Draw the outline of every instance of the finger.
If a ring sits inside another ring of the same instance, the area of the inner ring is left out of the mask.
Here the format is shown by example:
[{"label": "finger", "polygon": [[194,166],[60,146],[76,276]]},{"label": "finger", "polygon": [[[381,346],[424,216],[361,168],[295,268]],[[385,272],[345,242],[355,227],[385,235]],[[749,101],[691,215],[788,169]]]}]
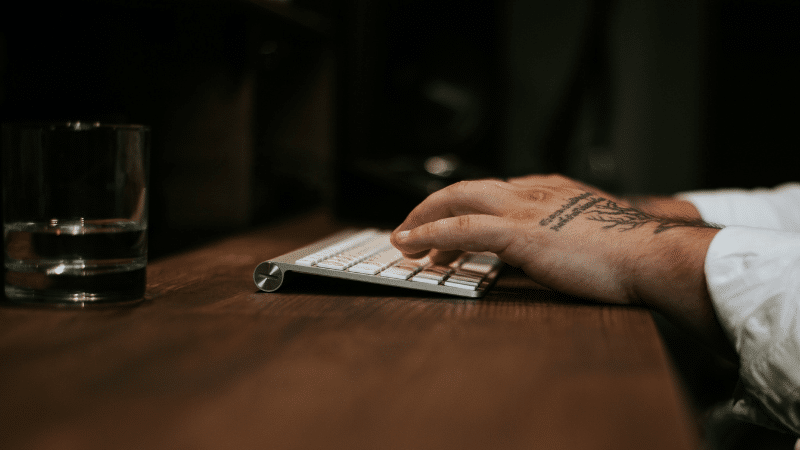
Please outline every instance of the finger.
[{"label": "finger", "polygon": [[426,223],[418,227],[396,234],[395,247],[407,254],[414,254],[432,249],[448,251],[455,250],[476,252],[487,251],[499,253],[506,249],[513,239],[513,230],[511,225],[506,219],[488,215],[462,215]]},{"label": "finger", "polygon": [[504,209],[503,194],[508,188],[508,184],[499,180],[477,180],[479,181],[460,182],[440,190],[432,194],[410,212],[405,221],[396,229],[395,233],[412,229],[427,223],[445,218],[469,214],[480,214],[499,215]]},{"label": "finger", "polygon": [[[403,252],[403,256],[408,259],[419,259],[423,258],[431,253],[428,249],[423,251],[413,253],[409,253]],[[394,248],[397,248],[396,244]],[[398,248],[398,250],[403,250]]]},{"label": "finger", "polygon": [[441,265],[446,265],[454,261],[460,255],[464,253],[460,250],[433,250],[429,252],[430,259],[434,264]]}]

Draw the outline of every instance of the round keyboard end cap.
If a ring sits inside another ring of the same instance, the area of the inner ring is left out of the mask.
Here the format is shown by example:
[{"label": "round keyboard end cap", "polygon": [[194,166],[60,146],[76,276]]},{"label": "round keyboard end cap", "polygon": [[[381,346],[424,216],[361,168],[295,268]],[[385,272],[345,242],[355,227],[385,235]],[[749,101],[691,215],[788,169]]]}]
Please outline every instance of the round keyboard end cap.
[{"label": "round keyboard end cap", "polygon": [[260,290],[268,292],[274,292],[282,285],[283,279],[283,272],[277,264],[270,262],[263,262],[257,266],[254,272],[253,277],[255,284]]}]

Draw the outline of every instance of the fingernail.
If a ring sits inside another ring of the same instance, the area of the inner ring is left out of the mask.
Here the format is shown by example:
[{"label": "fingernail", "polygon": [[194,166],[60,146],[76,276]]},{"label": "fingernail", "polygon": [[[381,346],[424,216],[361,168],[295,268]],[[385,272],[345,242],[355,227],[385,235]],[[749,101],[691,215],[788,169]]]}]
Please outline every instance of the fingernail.
[{"label": "fingernail", "polygon": [[410,233],[410,231],[402,231],[397,234],[397,240],[402,241],[408,240],[407,239]]}]

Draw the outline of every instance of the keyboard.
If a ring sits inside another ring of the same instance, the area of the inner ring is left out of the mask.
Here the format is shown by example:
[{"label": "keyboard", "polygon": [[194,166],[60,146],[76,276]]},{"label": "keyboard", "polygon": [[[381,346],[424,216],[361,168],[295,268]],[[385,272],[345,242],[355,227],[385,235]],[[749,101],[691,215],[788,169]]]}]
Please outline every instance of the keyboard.
[{"label": "keyboard", "polygon": [[253,276],[256,285],[261,291],[274,292],[282,286],[285,272],[295,272],[350,280],[474,298],[482,297],[493,284],[503,264],[496,255],[489,253],[464,253],[449,265],[436,265],[427,257],[420,259],[406,259],[400,251],[394,248],[389,241],[392,232],[374,229],[349,229],[274,259],[263,262],[256,267]]}]

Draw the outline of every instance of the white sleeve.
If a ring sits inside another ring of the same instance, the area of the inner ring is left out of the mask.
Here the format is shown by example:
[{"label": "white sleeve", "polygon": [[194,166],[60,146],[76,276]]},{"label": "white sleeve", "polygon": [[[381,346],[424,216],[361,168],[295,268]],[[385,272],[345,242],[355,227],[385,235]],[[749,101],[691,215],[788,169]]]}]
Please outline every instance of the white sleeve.
[{"label": "white sleeve", "polygon": [[711,191],[700,191],[680,193],[676,197],[691,202],[698,210],[704,221],[725,226],[738,225],[800,232],[800,183],[788,183],[769,190],[763,188],[751,190],[734,189]]},{"label": "white sleeve", "polygon": [[789,429],[800,435],[800,314],[800,233],[732,226],[721,230],[712,241],[705,259],[705,271],[710,295],[719,320],[740,356],[740,386],[742,395],[735,401],[733,411],[745,418],[763,425]]}]

